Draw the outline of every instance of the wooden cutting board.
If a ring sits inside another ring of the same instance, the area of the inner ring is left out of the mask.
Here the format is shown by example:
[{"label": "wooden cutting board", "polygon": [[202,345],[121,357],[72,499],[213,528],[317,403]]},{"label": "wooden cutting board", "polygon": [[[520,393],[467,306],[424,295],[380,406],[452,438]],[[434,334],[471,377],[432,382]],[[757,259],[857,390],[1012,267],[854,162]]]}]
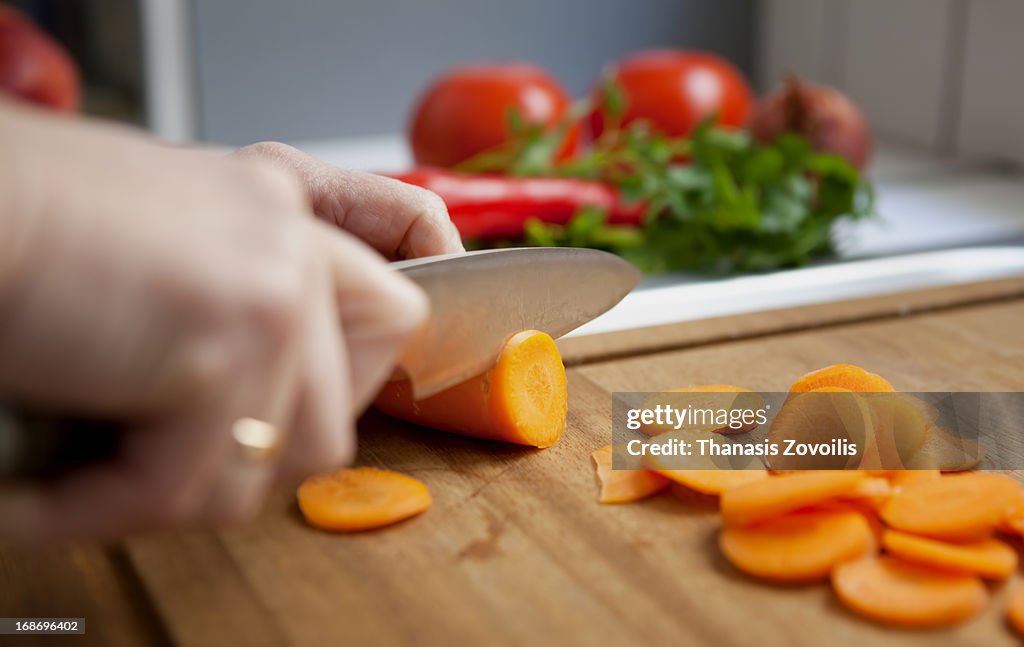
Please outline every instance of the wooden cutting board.
[{"label": "wooden cutting board", "polygon": [[856,363],[884,375],[902,390],[1024,390],[1024,280],[1013,280],[662,327],[563,342],[570,387],[569,426],[560,444],[547,450],[530,450],[418,429],[371,413],[361,422],[359,463],[404,471],[429,483],[435,507],[417,519],[376,532],[342,537],[313,530],[300,521],[291,491],[277,493],[257,521],[232,531],[166,533],[135,540],[111,550],[85,548],[47,558],[12,550],[0,551],[1,615],[89,615],[87,641],[94,644],[267,645],[513,645],[524,644],[823,645],[1018,645],[1005,626],[1002,613],[1010,584],[992,587],[993,602],[981,617],[954,630],[919,633],[887,630],[848,614],[825,586],[783,587],[763,585],[738,574],[720,555],[715,544],[719,522],[713,508],[685,504],[667,495],[628,506],[599,505],[589,454],[610,439],[610,391],[647,390],[711,382],[735,383],[756,390],[783,390],[801,373],[835,362]]}]

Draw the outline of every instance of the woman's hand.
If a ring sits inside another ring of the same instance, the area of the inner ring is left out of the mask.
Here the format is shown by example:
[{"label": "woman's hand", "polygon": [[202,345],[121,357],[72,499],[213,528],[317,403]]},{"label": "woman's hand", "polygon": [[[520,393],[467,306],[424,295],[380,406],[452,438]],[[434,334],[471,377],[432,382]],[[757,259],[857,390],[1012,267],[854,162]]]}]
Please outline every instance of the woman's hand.
[{"label": "woman's hand", "polygon": [[295,173],[309,198],[314,213],[323,220],[337,226],[361,239],[389,259],[412,258],[465,251],[458,231],[452,223],[444,203],[435,193],[391,178],[339,168],[312,157],[293,147],[278,142],[261,142],[238,150],[234,155],[272,161]]},{"label": "woman's hand", "polygon": [[[247,517],[257,511],[270,484],[350,461],[354,448],[353,422],[389,373],[407,338],[427,316],[423,294],[356,238],[310,216],[314,209],[393,257],[461,249],[438,201],[421,191],[316,164],[293,151],[266,145],[229,158],[165,147],[131,131],[45,116],[0,104],[0,249],[0,395],[48,408],[120,421],[126,429],[122,451],[111,463],[85,468],[49,485],[0,490],[0,529],[29,540],[110,539],[141,530],[181,524],[219,523]],[[243,417],[265,421],[285,435],[283,451],[270,461],[245,460],[232,436],[233,425]],[[268,154],[285,160],[298,174],[257,158]]]}]

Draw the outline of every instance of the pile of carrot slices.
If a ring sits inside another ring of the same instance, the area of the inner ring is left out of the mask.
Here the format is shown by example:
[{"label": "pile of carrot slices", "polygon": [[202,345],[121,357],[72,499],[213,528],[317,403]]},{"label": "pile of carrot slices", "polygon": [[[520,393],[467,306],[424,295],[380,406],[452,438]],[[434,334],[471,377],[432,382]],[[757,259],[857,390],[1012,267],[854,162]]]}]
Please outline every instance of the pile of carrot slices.
[{"label": "pile of carrot slices", "polygon": [[[829,582],[839,601],[854,613],[883,625],[910,628],[932,628],[959,624],[976,616],[988,603],[992,584],[1009,579],[1018,569],[1018,552],[1007,540],[1024,536],[1024,488],[1010,476],[986,472],[945,473],[935,469],[894,471],[850,470],[773,472],[765,470],[612,470],[612,446],[594,451],[601,503],[624,503],[644,499],[669,488],[681,500],[716,501],[722,524],[718,544],[723,555],[738,570],[757,579],[785,584]],[[790,392],[835,388],[864,392],[894,391],[889,381],[855,366],[837,364],[797,379]],[[1024,637],[1024,588],[1013,591],[1007,613],[1009,625]]]}]

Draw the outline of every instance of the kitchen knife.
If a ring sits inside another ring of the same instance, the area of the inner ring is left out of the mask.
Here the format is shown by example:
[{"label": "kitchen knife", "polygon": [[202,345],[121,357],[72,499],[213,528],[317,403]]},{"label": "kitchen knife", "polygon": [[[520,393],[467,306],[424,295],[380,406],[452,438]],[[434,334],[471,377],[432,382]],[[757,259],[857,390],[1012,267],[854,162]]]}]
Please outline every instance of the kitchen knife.
[{"label": "kitchen knife", "polygon": [[428,397],[482,372],[493,365],[506,340],[517,332],[528,329],[538,330],[557,338],[598,316],[619,302],[639,282],[640,272],[620,257],[594,249],[549,247],[488,250],[398,262],[391,264],[420,286],[429,297],[431,315],[426,325],[408,346],[400,361],[400,366],[411,380],[415,399]]},{"label": "kitchen knife", "polygon": [[[593,319],[619,302],[637,283],[641,274],[624,259],[599,250],[570,248],[509,248],[440,256],[396,262],[390,265],[419,285],[427,295],[431,310],[428,322],[413,339],[401,357],[399,372],[410,378],[417,400],[434,394],[486,370],[494,363],[508,337],[524,329],[540,330],[556,338]],[[45,479],[81,465],[109,458],[118,450],[119,428],[115,423],[0,403],[0,481]]]}]

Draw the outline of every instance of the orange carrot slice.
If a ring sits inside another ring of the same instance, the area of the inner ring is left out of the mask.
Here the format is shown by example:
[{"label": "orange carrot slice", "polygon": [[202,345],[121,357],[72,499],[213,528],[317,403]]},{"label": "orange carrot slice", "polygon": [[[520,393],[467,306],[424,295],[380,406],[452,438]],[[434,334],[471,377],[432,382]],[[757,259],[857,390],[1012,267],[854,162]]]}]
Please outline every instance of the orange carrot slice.
[{"label": "orange carrot slice", "polygon": [[985,456],[985,446],[980,444],[974,439],[960,436],[943,428],[933,426],[926,430],[922,444],[918,449],[907,457],[906,466],[913,469],[936,469],[949,472],[964,471],[975,468]]},{"label": "orange carrot slice", "polygon": [[1015,502],[1019,489],[1017,482],[1006,476],[983,473],[968,473],[911,481],[899,488],[880,510],[883,520],[893,528],[939,539],[962,541],[981,539],[991,534]]},{"label": "orange carrot slice", "polygon": [[867,476],[856,485],[856,486],[841,497],[844,501],[858,501],[862,502],[871,508],[877,508],[886,502],[893,492],[893,487],[887,478],[872,476]]},{"label": "orange carrot slice", "polygon": [[833,507],[840,507],[857,511],[863,516],[871,531],[872,539],[871,553],[877,553],[881,550],[882,536],[885,528],[877,512],[877,509],[864,499],[842,499],[837,502],[830,502],[815,507],[815,509]]},{"label": "orange carrot slice", "polygon": [[[703,494],[719,495],[727,489],[765,478],[769,475],[757,457],[730,457],[727,464],[736,468],[731,470],[716,462],[716,458],[698,452],[687,456],[663,455],[647,454],[641,460],[641,465],[679,484],[683,485]],[[690,431],[672,431],[654,437],[653,441],[658,442],[664,439],[677,439],[694,447],[699,439],[714,439],[712,432]]]},{"label": "orange carrot slice", "polygon": [[1024,637],[1024,586],[1018,585],[1011,594],[1010,601],[1007,611],[1008,621],[1014,629],[1020,636]]},{"label": "orange carrot slice", "polygon": [[887,479],[894,487],[904,482],[912,480],[916,478],[933,478],[941,475],[940,470],[908,469],[892,469],[890,470],[862,470],[871,477],[879,477]]},{"label": "orange carrot slice", "polygon": [[[744,388],[726,384],[707,384],[694,386],[668,389],[647,398],[641,408],[653,410],[658,405],[674,406],[687,405],[696,410],[704,410],[713,412],[737,410],[742,411],[755,411],[764,406],[764,400],[760,395]],[[645,425],[641,428],[644,433],[654,436],[673,431],[736,433],[750,431],[758,426],[755,420],[739,421],[731,426],[727,423],[721,425],[717,420],[701,420],[694,423],[690,423],[678,430],[673,426],[651,424]],[[675,395],[680,393],[690,394],[685,396]]]},{"label": "orange carrot slice", "polygon": [[853,489],[866,477],[862,472],[846,471],[822,471],[816,472],[797,473],[765,479],[728,489],[722,495],[720,503],[723,520],[728,525],[747,525],[844,495]]},{"label": "orange carrot slice", "polygon": [[889,553],[906,561],[946,571],[977,575],[984,578],[1001,580],[1010,576],[1016,569],[1018,560],[1016,551],[1004,542],[991,538],[965,543],[950,543],[893,530],[886,530],[883,535],[883,546]]},{"label": "orange carrot slice", "polygon": [[[867,446],[873,443],[873,416],[865,398],[845,388],[833,387],[822,387],[808,392],[800,393],[787,400],[772,422],[768,437],[775,446],[787,450],[795,446],[821,447],[830,450],[800,455],[784,452],[770,458],[772,468],[778,470],[838,469],[859,466]],[[847,446],[855,451],[851,454],[846,452]]]},{"label": "orange carrot slice", "polygon": [[875,447],[880,465],[893,469],[899,469],[905,467],[909,458],[921,448],[938,413],[933,406],[910,395],[899,393],[872,393],[865,396],[874,415],[875,423]]},{"label": "orange carrot slice", "polygon": [[647,470],[635,470],[613,469],[614,448],[610,445],[594,450],[592,457],[601,488],[598,502],[605,503],[627,503],[646,498],[661,491],[668,486],[669,480],[663,476]]},{"label": "orange carrot slice", "polygon": [[701,469],[699,470],[653,470],[659,474],[677,483],[703,494],[720,495],[729,489],[760,480],[770,476],[765,470],[751,469],[724,470],[712,469]]},{"label": "orange carrot slice", "polygon": [[940,471],[936,469],[909,469],[905,470],[896,470],[891,472],[888,477],[895,490],[900,488],[907,484],[917,480],[937,478],[942,475]]},{"label": "orange carrot slice", "polygon": [[986,605],[988,594],[980,579],[973,576],[940,572],[889,557],[882,557],[844,562],[834,570],[832,576],[833,587],[842,603],[856,613],[885,625],[922,628],[955,625],[970,619]]},{"label": "orange carrot slice", "polygon": [[868,523],[861,514],[851,509],[834,508],[794,512],[749,526],[724,528],[720,536],[719,545],[727,559],[740,570],[757,577],[780,582],[806,582],[826,579],[833,568],[839,563],[862,556],[873,544],[873,536]]},{"label": "orange carrot slice", "polygon": [[1024,517],[1017,515],[1008,517],[998,526],[998,529],[1004,532],[1020,536],[1024,536]]},{"label": "orange carrot slice", "polygon": [[428,487],[419,480],[401,473],[369,467],[343,469],[333,472],[308,478],[299,486],[297,495],[299,508],[308,522],[312,525],[327,530],[347,532],[367,530],[389,525],[419,514],[428,509],[432,502]]},{"label": "orange carrot slice", "polygon": [[1019,490],[1017,496],[1008,509],[1003,519],[997,527],[997,529],[1003,532],[1020,536],[1024,536],[1024,490]]},{"label": "orange carrot slice", "polygon": [[549,447],[557,442],[565,428],[567,408],[567,390],[565,370],[555,343],[547,334],[536,331],[523,331],[513,336],[505,345],[495,366],[487,372],[420,401],[413,401],[411,384],[406,380],[388,382],[377,396],[375,406],[386,414],[414,423],[456,433],[538,447]]},{"label": "orange carrot slice", "polygon": [[836,364],[809,373],[796,380],[788,390],[793,393],[810,391],[824,387],[837,387],[856,392],[895,392],[893,385],[877,374],[871,373],[860,367],[848,364]]}]

